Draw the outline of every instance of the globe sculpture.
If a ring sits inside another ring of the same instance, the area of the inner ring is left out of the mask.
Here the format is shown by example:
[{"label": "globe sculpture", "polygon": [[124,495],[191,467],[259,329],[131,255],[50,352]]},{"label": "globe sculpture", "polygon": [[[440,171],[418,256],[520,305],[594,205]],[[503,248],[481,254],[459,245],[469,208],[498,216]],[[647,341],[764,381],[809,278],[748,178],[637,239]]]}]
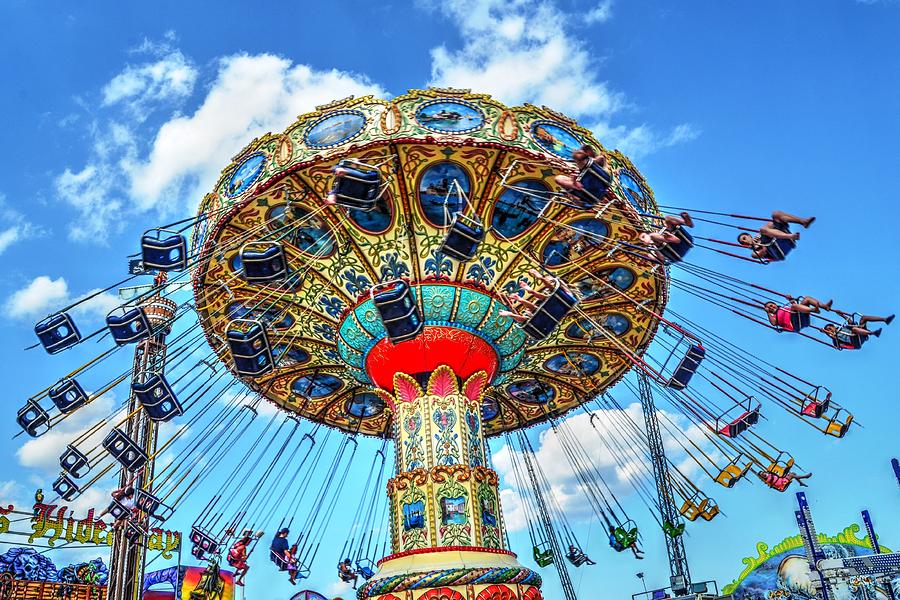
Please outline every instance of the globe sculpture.
[{"label": "globe sculpture", "polygon": [[[386,100],[370,97],[344,99],[303,115],[282,133],[255,139],[227,165],[214,189],[203,199],[191,246],[200,266],[192,275],[196,306],[207,339],[219,358],[254,390],[286,411],[349,433],[393,439],[396,450],[396,474],[388,483],[391,550],[359,593],[360,599],[396,600],[412,589],[427,592],[415,598],[540,598],[540,576],[521,565],[507,546],[496,473],[492,470],[486,438],[559,417],[617,382],[651,343],[667,299],[667,270],[628,249],[657,211],[650,188],[626,155],[603,148],[588,130],[546,106],[507,107],[489,96],[456,89],[429,89]],[[606,152],[613,181],[599,202],[579,203],[558,193],[555,176],[574,173],[572,153],[586,144]],[[522,284],[563,302],[559,311],[543,306],[523,319],[510,314],[510,294],[522,294]],[[334,188],[340,175],[348,181],[369,195]]]}]

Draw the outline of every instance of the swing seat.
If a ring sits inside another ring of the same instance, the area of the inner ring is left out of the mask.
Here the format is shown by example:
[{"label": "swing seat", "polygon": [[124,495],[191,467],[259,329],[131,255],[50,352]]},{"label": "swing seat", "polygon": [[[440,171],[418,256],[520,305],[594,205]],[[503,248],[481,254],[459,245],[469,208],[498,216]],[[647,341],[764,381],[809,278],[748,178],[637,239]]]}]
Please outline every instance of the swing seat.
[{"label": "swing seat", "polygon": [[693,522],[699,517],[707,507],[711,499],[704,497],[698,504],[697,500],[700,499],[700,492],[697,492],[690,498],[685,501],[679,510],[680,514],[689,521]]},{"label": "swing seat", "polygon": [[77,448],[70,444],[59,458],[59,463],[62,470],[76,479],[80,479],[90,471],[90,466],[88,457]]},{"label": "swing seat", "polygon": [[638,535],[638,529],[636,525],[633,521],[627,521],[625,524],[619,527],[615,528],[614,535],[616,540],[622,547],[621,551],[628,548],[637,541]]},{"label": "swing seat", "polygon": [[127,541],[132,544],[138,544],[143,536],[145,536],[147,532],[137,523],[133,520],[129,520],[124,529],[124,536]]},{"label": "swing seat", "polygon": [[75,345],[82,339],[81,335],[70,315],[63,312],[48,317],[35,325],[34,331],[47,353],[55,354]]},{"label": "swing seat", "polygon": [[425,327],[412,289],[406,281],[399,279],[378,284],[371,289],[371,297],[391,342],[395,344],[415,338]]},{"label": "swing seat", "polygon": [[[139,341],[150,336],[152,331],[152,327],[144,310],[142,307],[136,307],[129,310],[121,309],[116,309],[107,316],[106,321],[108,327],[117,346],[121,346]],[[121,310],[122,314],[114,314],[117,310]]]},{"label": "swing seat", "polygon": [[107,512],[113,519],[117,521],[124,518],[131,519],[131,510],[114,497],[110,502],[107,508]]},{"label": "swing seat", "polygon": [[48,395],[51,400],[63,414],[69,414],[88,403],[88,396],[80,385],[75,379],[66,378],[61,380],[52,388],[48,391]]},{"label": "swing seat", "polygon": [[[142,263],[145,269],[154,269],[160,271],[177,271],[184,270],[187,266],[187,243],[185,237],[176,232],[163,229],[150,229],[141,237],[142,257]],[[162,237],[166,234],[170,234],[166,237]]]},{"label": "swing seat", "polygon": [[557,329],[562,321],[578,303],[578,298],[563,286],[557,278],[554,288],[547,298],[537,305],[536,309],[526,322],[517,325],[536,341],[543,340]]},{"label": "swing seat", "polygon": [[666,258],[667,264],[677,263],[683,260],[687,253],[694,245],[692,236],[684,227],[678,226],[672,233],[679,238],[679,242],[675,243],[668,243],[662,246],[658,247],[659,252]]},{"label": "swing seat", "polygon": [[852,423],[854,416],[841,407],[838,407],[834,414],[828,418],[829,421],[824,431],[824,434],[839,438],[844,437]]},{"label": "swing seat", "polygon": [[752,461],[748,461],[742,466],[738,463],[744,455],[739,455],[734,460],[721,470],[714,481],[727,488],[731,488],[742,478],[746,475],[752,465]]},{"label": "swing seat", "polygon": [[365,580],[369,580],[374,576],[376,567],[375,563],[369,559],[361,559],[356,561],[356,565],[357,573]]},{"label": "swing seat", "polygon": [[685,523],[679,523],[674,525],[668,521],[663,522],[663,530],[665,534],[674,539],[684,534],[685,528]]},{"label": "swing seat", "polygon": [[793,249],[796,248],[796,243],[794,240],[784,239],[771,239],[773,240],[766,245],[766,260],[769,262],[775,262],[784,261]]},{"label": "swing seat", "polygon": [[761,404],[757,401],[755,405],[752,404],[753,398],[748,398],[747,402],[743,404],[738,404],[735,406],[743,411],[737,417],[729,420],[729,413],[734,412],[734,407],[724,413],[717,419],[716,428],[718,433],[724,437],[735,438],[746,431],[752,426],[758,423],[760,416]]},{"label": "swing seat", "polygon": [[249,319],[236,319],[229,324],[226,336],[234,362],[235,370],[239,375],[254,378],[266,374],[274,369],[274,359],[265,327],[260,321]]},{"label": "swing seat", "polygon": [[595,159],[591,158],[585,168],[577,175],[576,180],[582,185],[584,189],[580,189],[576,188],[568,191],[573,195],[584,203],[589,208],[599,204],[613,183],[611,174],[596,163]]},{"label": "swing seat", "polygon": [[203,549],[198,546],[194,545],[191,549],[191,554],[197,559],[201,561],[205,560],[205,553]]},{"label": "swing seat", "polygon": [[546,567],[554,563],[553,551],[548,542],[543,542],[533,547],[533,556],[536,563],[539,567]]},{"label": "swing seat", "polygon": [[720,511],[716,503],[713,499],[709,499],[704,509],[700,513],[700,517],[707,521],[710,521],[718,515]]},{"label": "swing seat", "polygon": [[125,469],[131,472],[135,472],[147,463],[148,457],[145,451],[122,431],[115,427],[103,440],[102,445],[112,457],[118,461]]},{"label": "swing seat", "polygon": [[161,521],[166,521],[174,512],[174,508],[162,503],[160,499],[149,491],[137,488],[135,496],[135,506],[143,512]]},{"label": "swing seat", "polygon": [[68,501],[76,499],[81,493],[79,486],[66,474],[61,474],[59,478],[52,484],[53,491],[62,499]]},{"label": "swing seat", "polygon": [[265,284],[284,280],[288,274],[287,261],[284,249],[281,243],[269,241],[258,241],[244,244],[239,253],[242,266],[242,277],[249,284]]},{"label": "swing seat", "polygon": [[475,255],[479,245],[484,239],[486,232],[485,228],[478,220],[468,217],[456,212],[453,217],[439,251],[443,254],[459,261],[471,260]]},{"label": "swing seat", "polygon": [[345,208],[369,212],[375,209],[379,195],[379,189],[381,185],[381,173],[377,168],[356,161],[342,160],[333,169],[335,176],[331,192],[337,205]]},{"label": "swing seat", "polygon": [[[800,399],[801,406],[800,415],[813,418],[821,418],[828,410],[830,406],[832,394],[828,389],[818,385],[814,390]],[[825,398],[820,400],[819,395],[823,390],[825,393]]]},{"label": "swing seat", "polygon": [[22,429],[32,437],[38,437],[50,430],[50,416],[47,411],[40,406],[35,400],[29,399],[23,407],[18,410],[16,421]]},{"label": "swing seat", "polygon": [[857,324],[853,323],[849,325],[842,326],[837,330],[836,337],[831,339],[833,346],[839,350],[859,350],[868,339],[868,336],[863,336],[853,333],[852,326]]},{"label": "swing seat", "polygon": [[691,344],[686,354],[674,371],[666,386],[678,390],[685,389],[705,357],[706,352],[704,347],[699,343]]},{"label": "swing seat", "polygon": [[166,422],[175,417],[183,414],[183,407],[175,395],[171,387],[162,374],[152,373],[142,382],[136,381],[132,383],[132,391],[144,409],[151,420],[159,422]]},{"label": "swing seat", "polygon": [[570,553],[565,554],[566,559],[576,568],[584,565],[587,561],[588,557],[582,552],[579,554],[574,555]]},{"label": "swing seat", "polygon": [[192,526],[190,536],[190,540],[193,545],[192,555],[198,556],[193,550],[199,550],[201,555],[204,553],[218,554],[220,543],[210,534],[204,530],[196,526]]},{"label": "swing seat", "polygon": [[794,458],[782,450],[778,455],[773,463],[769,465],[766,471],[774,474],[779,477],[784,477],[791,469],[794,465]]}]

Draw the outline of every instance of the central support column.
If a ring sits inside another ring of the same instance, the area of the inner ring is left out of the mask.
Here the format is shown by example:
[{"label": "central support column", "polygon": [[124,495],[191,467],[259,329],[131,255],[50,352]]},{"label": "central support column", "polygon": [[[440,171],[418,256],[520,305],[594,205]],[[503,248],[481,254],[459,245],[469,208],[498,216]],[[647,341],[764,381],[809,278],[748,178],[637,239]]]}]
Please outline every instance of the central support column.
[{"label": "central support column", "polygon": [[378,573],[359,592],[359,599],[396,600],[443,599],[450,600],[483,600],[497,598],[540,600],[540,576],[518,563],[514,554],[507,549],[499,501],[498,476],[488,464],[481,415],[482,397],[488,376],[483,372],[476,373],[461,383],[449,366],[439,366],[429,377],[424,390],[412,376],[399,373],[394,376],[394,396],[381,392],[393,410],[397,475],[388,482],[393,554],[380,561]]}]

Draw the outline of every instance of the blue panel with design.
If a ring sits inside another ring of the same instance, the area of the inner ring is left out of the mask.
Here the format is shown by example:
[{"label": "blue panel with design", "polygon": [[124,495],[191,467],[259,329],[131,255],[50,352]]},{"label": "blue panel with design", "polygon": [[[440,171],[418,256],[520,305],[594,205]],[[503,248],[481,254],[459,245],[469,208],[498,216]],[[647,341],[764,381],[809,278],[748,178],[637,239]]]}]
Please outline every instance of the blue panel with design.
[{"label": "blue panel with design", "polygon": [[567,351],[550,357],[544,364],[545,368],[551,372],[566,376],[577,377],[590,376],[597,372],[600,367],[600,359],[595,355],[582,352],[572,351]]},{"label": "blue panel with design", "polygon": [[646,194],[637,177],[629,171],[623,170],[618,173],[620,185],[625,194],[634,207],[641,212],[646,204],[647,198]]},{"label": "blue panel with design", "polygon": [[252,186],[259,177],[262,172],[266,161],[266,156],[262,153],[254,153],[247,157],[233,172],[226,185],[226,195],[232,198],[240,195]]},{"label": "blue panel with design", "polygon": [[463,193],[468,196],[471,187],[469,176],[463,167],[451,162],[439,162],[427,167],[421,176],[418,189],[418,195],[421,206],[427,220],[435,226],[444,227],[450,223],[453,215],[465,208],[463,199],[459,196],[453,182],[457,182]]},{"label": "blue panel with design", "polygon": [[385,402],[379,395],[369,392],[364,392],[355,395],[347,401],[346,412],[352,416],[358,418],[366,418],[375,416],[383,412],[385,408]]},{"label": "blue panel with design", "polygon": [[386,336],[386,331],[383,326],[378,312],[370,298],[354,310],[358,320],[364,329],[376,340]]},{"label": "blue panel with design", "polygon": [[494,205],[491,220],[491,228],[504,237],[511,238],[520,235],[536,223],[541,212],[547,204],[549,189],[543,182],[536,180],[522,180],[510,184],[511,188],[518,189],[507,189],[499,196]]},{"label": "blue panel with design", "polygon": [[429,321],[449,321],[451,317],[455,294],[455,288],[451,286],[423,286],[420,288],[423,296],[423,308],[424,318]]},{"label": "blue panel with design", "polygon": [[435,131],[447,133],[461,133],[475,130],[481,127],[484,121],[484,117],[479,109],[468,103],[456,100],[435,100],[422,105],[416,112],[416,119],[422,126]]},{"label": "blue panel with design", "polygon": [[333,375],[325,373],[314,373],[316,374],[304,375],[296,379],[291,385],[292,392],[305,399],[313,399],[325,397],[333,394],[341,389],[344,385],[342,381]]},{"label": "blue panel with design", "polygon": [[461,288],[460,297],[456,311],[455,321],[461,324],[475,329],[479,328],[482,321],[490,308],[490,299],[482,293],[466,288]]},{"label": "blue panel with design", "polygon": [[537,121],[532,126],[531,131],[532,135],[536,142],[546,150],[564,159],[571,160],[573,152],[581,147],[583,144],[571,131],[552,121]]},{"label": "blue panel with design", "polygon": [[523,403],[540,405],[550,403],[556,396],[556,392],[554,387],[546,382],[535,379],[523,379],[510,384],[507,388],[508,393]]},{"label": "blue panel with design", "polygon": [[354,137],[362,131],[366,122],[365,116],[359,111],[344,110],[331,113],[315,122],[307,131],[305,135],[305,143],[312,148],[328,148],[342,143]]},{"label": "blue panel with design", "polygon": [[499,311],[504,310],[504,306],[498,302],[492,300],[491,304],[490,317],[482,327],[481,332],[483,336],[489,339],[494,340],[498,339],[512,327],[513,323],[512,319],[505,317],[500,317]]},{"label": "blue panel with design", "polygon": [[372,335],[360,328],[353,316],[348,316],[341,324],[339,331],[340,337],[340,341],[360,352],[364,352],[368,347],[372,339]]},{"label": "blue panel with design", "polygon": [[503,357],[502,358],[499,369],[502,372],[507,372],[515,368],[520,364],[525,352],[525,348],[523,345],[520,349],[510,354]]}]

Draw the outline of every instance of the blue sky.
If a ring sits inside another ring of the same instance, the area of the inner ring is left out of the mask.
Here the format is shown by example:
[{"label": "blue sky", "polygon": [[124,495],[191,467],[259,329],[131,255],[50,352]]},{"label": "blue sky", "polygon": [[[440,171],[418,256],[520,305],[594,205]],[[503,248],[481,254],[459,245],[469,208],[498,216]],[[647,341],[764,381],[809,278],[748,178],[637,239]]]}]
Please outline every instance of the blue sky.
[{"label": "blue sky", "polygon": [[[762,268],[707,253],[694,259],[702,264],[786,292],[836,298],[836,305],[866,312],[894,312],[898,307],[896,203],[900,128],[900,3],[888,1],[643,2],[502,1],[295,3],[236,4],[160,1],[153,4],[44,2],[9,0],[1,8],[0,63],[7,78],[0,100],[4,118],[0,196],[0,256],[7,268],[0,292],[6,311],[1,349],[9,416],[0,425],[7,467],[0,491],[24,504],[37,481],[49,488],[56,456],[71,433],[51,436],[22,452],[12,415],[23,400],[96,352],[95,346],[53,357],[20,349],[33,343],[32,324],[56,306],[120,279],[144,229],[189,214],[231,156],[257,134],[283,129],[300,112],[351,93],[393,95],[432,83],[487,91],[509,103],[542,101],[590,125],[605,144],[630,153],[664,204],[758,214],[777,208],[820,217],[789,262]],[[821,531],[836,533],[869,507],[887,546],[900,547],[899,493],[887,461],[898,453],[893,382],[900,332],[890,330],[859,353],[842,353],[754,326],[675,291],[671,305],[758,354],[828,386],[865,426],[836,442],[782,415],[763,424],[766,432],[789,444],[805,469],[815,474],[808,491]],[[730,582],[760,539],[773,544],[795,533],[793,496],[745,484],[725,492],[710,482],[703,487],[717,498],[728,517],[690,526],[687,544],[694,577]],[[646,527],[647,559],[640,564],[608,550],[596,527],[580,521],[589,552],[600,564],[573,574],[585,597],[600,588],[606,597],[623,598],[641,589],[631,573],[644,570],[651,586],[666,581],[662,539],[633,495],[625,504]],[[249,578],[248,597],[259,597],[274,584],[285,598],[290,591],[259,555]],[[311,585],[335,593],[333,567],[340,542],[324,549]],[[81,316],[98,324],[111,300],[101,296]],[[514,548],[529,562],[527,534],[512,532]],[[202,505],[179,513],[174,522],[186,529]],[[547,598],[559,596],[555,574],[545,570]],[[105,492],[97,491],[82,502],[100,506]],[[347,525],[333,528],[340,539]]]}]

